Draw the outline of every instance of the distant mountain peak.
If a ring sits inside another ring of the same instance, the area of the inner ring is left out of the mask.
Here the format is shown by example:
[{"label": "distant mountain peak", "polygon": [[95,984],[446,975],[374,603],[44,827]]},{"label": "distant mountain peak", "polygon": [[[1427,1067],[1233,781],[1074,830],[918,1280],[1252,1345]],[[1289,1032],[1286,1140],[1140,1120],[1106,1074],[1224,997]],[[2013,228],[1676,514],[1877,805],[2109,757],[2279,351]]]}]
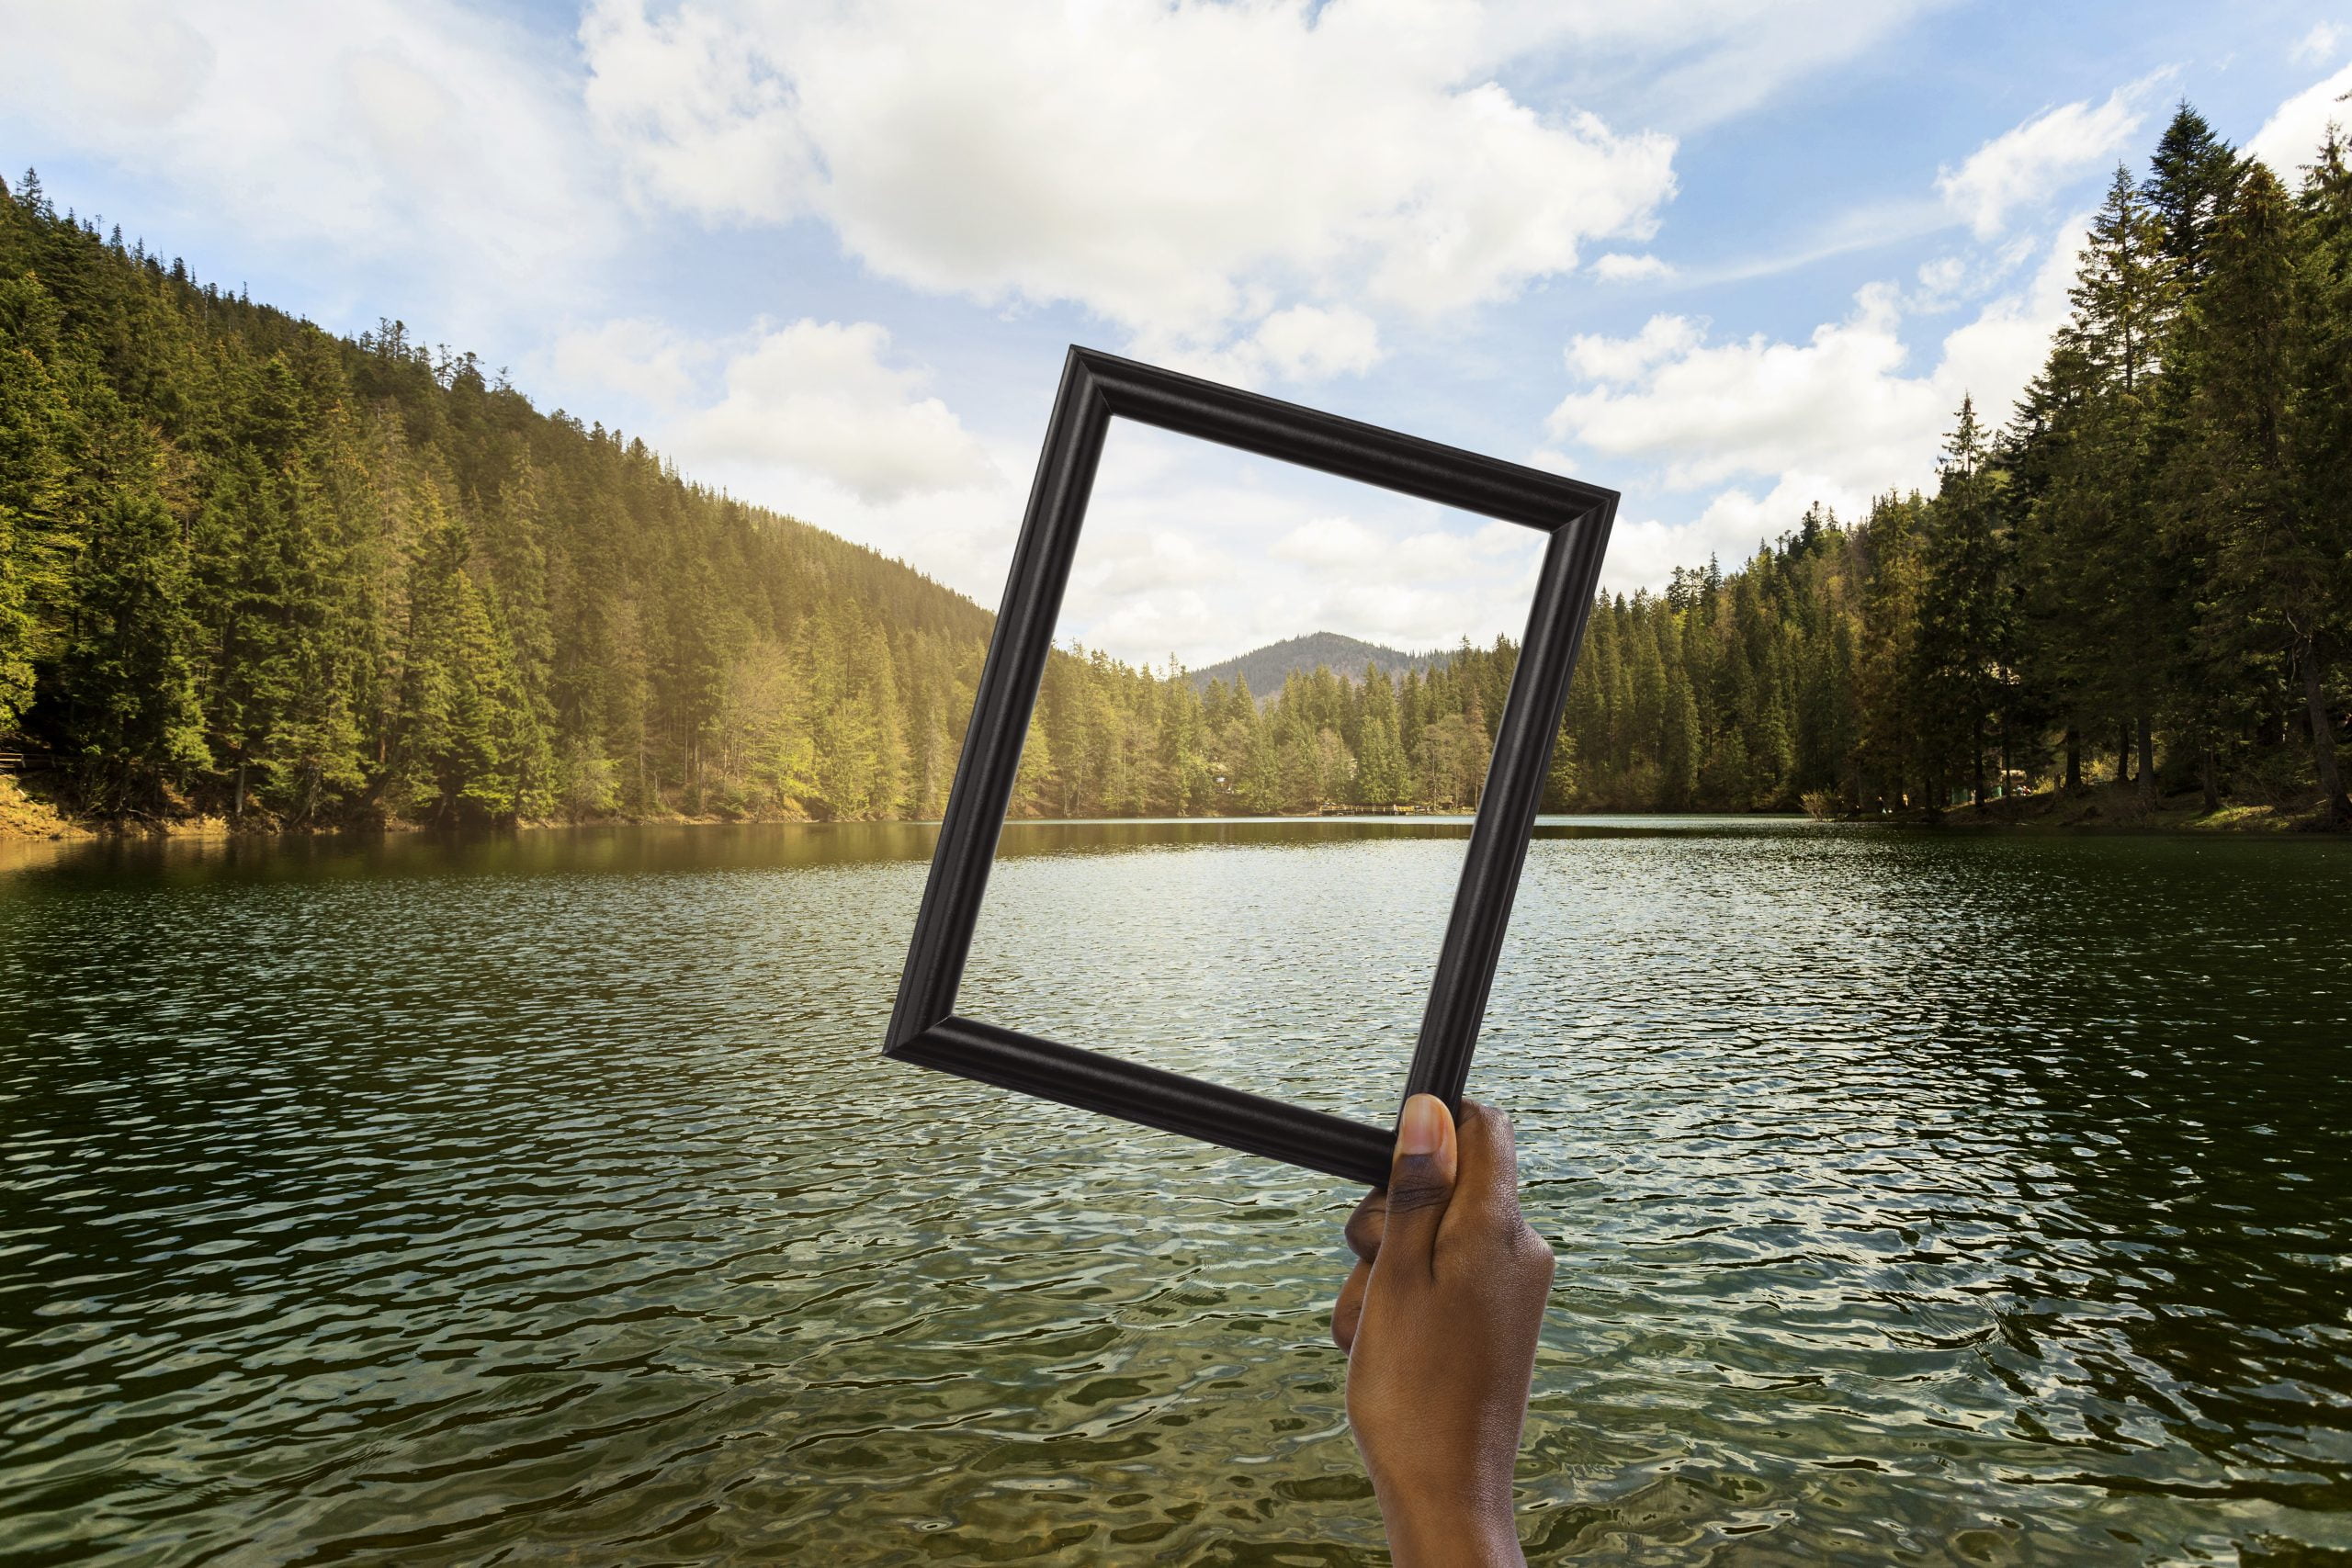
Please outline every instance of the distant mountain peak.
[{"label": "distant mountain peak", "polygon": [[1252,694],[1263,700],[1278,692],[1289,673],[1309,674],[1320,666],[1353,683],[1361,682],[1368,663],[1397,680],[1409,671],[1423,671],[1444,665],[1453,658],[1450,651],[1408,652],[1340,634],[1320,630],[1273,643],[1187,673],[1202,690],[1215,680],[1230,684],[1238,676],[1247,681]]}]

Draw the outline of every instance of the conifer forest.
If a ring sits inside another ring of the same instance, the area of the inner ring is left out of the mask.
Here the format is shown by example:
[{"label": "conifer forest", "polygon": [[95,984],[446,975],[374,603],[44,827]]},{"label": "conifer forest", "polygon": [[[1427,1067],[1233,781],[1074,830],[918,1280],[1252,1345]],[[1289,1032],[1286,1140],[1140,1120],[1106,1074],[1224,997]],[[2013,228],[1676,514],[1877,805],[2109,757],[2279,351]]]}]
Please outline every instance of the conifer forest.
[{"label": "conifer forest", "polygon": [[[398,322],[349,340],[189,276],[185,266],[61,209],[30,172],[0,195],[0,768],[84,818],[135,823],[201,816],[254,828],[710,817],[933,818],[943,806],[990,626],[988,611],[878,553],[695,484],[639,440],[533,406],[472,359],[416,344]],[[2116,171],[2042,370],[2010,412],[1961,405],[1915,491],[1882,495],[1856,518],[1813,508],[1739,566],[1683,569],[1666,588],[1596,603],[1551,767],[1548,809],[1905,811],[2103,784],[2146,806],[2167,795],[2348,815],[2340,761],[2352,685],[2352,164],[2334,137],[2289,179],[2233,152],[2183,105],[2143,172]],[[1054,654],[1026,744],[1016,812],[1052,817],[1238,814],[1474,806],[1515,659],[1508,638],[1403,674],[1320,669],[1264,693],[1073,649]]]}]

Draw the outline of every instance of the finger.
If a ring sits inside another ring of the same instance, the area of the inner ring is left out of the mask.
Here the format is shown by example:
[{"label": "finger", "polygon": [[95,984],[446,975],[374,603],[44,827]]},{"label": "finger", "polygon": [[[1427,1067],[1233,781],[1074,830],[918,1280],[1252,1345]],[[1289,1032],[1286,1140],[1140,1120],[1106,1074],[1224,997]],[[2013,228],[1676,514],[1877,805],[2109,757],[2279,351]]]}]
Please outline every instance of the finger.
[{"label": "finger", "polygon": [[1455,1184],[1457,1156],[1454,1122],[1442,1101],[1430,1095],[1418,1094],[1408,1099],[1398,1119],[1380,1250],[1381,1268],[1407,1277],[1428,1278],[1432,1269],[1436,1239]]},{"label": "finger", "polygon": [[1359,1203],[1347,1221],[1344,1233],[1347,1243],[1357,1258],[1366,1263],[1374,1262],[1378,1253],[1386,1217],[1387,1195],[1385,1187],[1372,1190]]},{"label": "finger", "polygon": [[1331,1325],[1332,1338],[1343,1353],[1351,1353],[1362,1316],[1363,1303],[1372,1270],[1370,1261],[1359,1261],[1352,1269],[1335,1303]]},{"label": "finger", "polygon": [[1510,1118],[1500,1109],[1464,1100],[1457,1126],[1458,1170],[1445,1224],[1446,1232],[1491,1235],[1511,1231],[1521,1222],[1514,1139]]}]

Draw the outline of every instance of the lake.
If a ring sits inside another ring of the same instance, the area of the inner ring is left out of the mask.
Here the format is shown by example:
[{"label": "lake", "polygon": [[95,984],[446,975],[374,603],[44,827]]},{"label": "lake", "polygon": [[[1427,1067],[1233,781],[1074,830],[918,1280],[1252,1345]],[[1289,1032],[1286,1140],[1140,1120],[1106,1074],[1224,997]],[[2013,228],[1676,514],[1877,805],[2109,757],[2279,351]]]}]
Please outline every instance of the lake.
[{"label": "lake", "polygon": [[[535,832],[494,840],[77,846],[0,869],[0,1555],[12,1563],[1348,1563],[1385,1562],[1326,1329],[1353,1192],[1330,1180],[880,1060],[876,1051],[928,862],[929,829],[844,826]],[[1642,1563],[2341,1563],[2352,1524],[2352,843],[2274,839],[1963,837],[1796,821],[1548,819],[1532,851],[1470,1090],[1517,1118],[1529,1215],[1560,1258],[1519,1476],[1532,1559]],[[1025,825],[1008,829],[962,1006],[978,1015],[1371,1120],[1392,1111],[1465,838],[1461,824],[1412,821]]]}]

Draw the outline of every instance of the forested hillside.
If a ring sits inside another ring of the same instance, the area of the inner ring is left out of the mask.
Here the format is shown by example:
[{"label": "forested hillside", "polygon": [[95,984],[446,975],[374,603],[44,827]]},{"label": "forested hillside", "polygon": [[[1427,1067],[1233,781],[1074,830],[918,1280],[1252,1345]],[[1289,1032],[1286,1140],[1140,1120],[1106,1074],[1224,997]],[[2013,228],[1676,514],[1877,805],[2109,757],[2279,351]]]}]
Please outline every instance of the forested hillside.
[{"label": "forested hillside", "polygon": [[1328,668],[1351,681],[1360,678],[1365,668],[1376,666],[1395,681],[1412,671],[1426,671],[1451,657],[1445,652],[1408,653],[1340,634],[1320,631],[1279,641],[1189,672],[1195,685],[1204,691],[1212,682],[1245,681],[1261,694],[1277,691],[1291,673],[1312,674],[1317,668]]},{"label": "forested hillside", "polygon": [[797,810],[854,817],[935,811],[943,799],[990,617],[905,568],[812,527],[721,498],[684,480],[640,442],[532,407],[467,358],[435,357],[390,326],[353,343],[189,277],[183,266],[55,211],[31,175],[0,200],[0,739],[23,757],[26,782],[98,818],[210,814],[255,824]]},{"label": "forested hillside", "polygon": [[[533,408],[468,357],[427,353],[394,324],[351,342],[220,290],[51,205],[30,175],[0,197],[0,747],[52,799],[96,818],[214,815],[254,826],[702,815],[935,816],[943,801],[989,628],[986,612],[891,560],[685,481],[639,442]],[[2238,159],[2184,106],[2143,179],[2118,171],[2045,369],[2004,424],[1963,404],[1928,491],[1883,497],[1859,520],[1812,510],[1736,570],[1684,570],[1666,590],[1598,604],[1552,767],[1552,808],[1921,807],[2105,780],[2152,804],[2163,790],[2346,811],[2335,753],[2346,715],[2342,655],[2352,628],[2352,172],[2333,141],[2290,190],[2267,167]],[[1062,816],[1473,805],[1516,651],[1507,639],[1423,671],[1293,673],[1275,693],[1057,651],[1031,728],[1016,810]]]}]

